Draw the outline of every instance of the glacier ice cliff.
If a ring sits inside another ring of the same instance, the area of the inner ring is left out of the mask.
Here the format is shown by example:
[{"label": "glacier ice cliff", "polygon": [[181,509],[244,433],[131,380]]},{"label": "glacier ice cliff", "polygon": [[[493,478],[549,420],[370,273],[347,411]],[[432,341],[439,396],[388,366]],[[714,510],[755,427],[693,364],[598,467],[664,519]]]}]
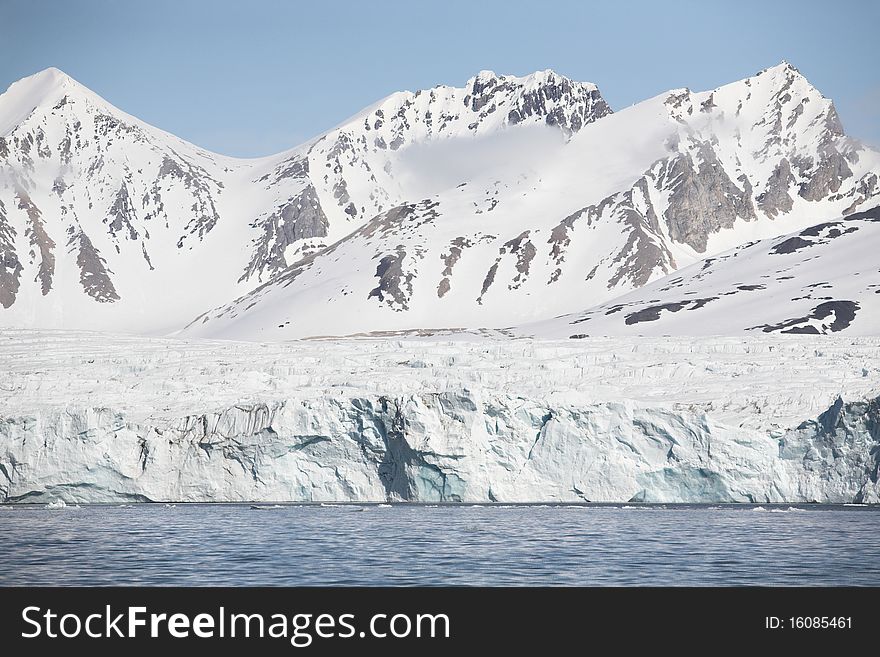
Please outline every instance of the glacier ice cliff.
[{"label": "glacier ice cliff", "polygon": [[418,340],[350,340],[271,345],[149,339],[54,332],[15,331],[0,335],[0,359],[9,373],[0,391],[0,502],[237,501],[491,501],[776,502],[880,502],[880,393],[877,389],[880,339],[731,338],[580,341],[576,343],[475,339],[443,342]]}]

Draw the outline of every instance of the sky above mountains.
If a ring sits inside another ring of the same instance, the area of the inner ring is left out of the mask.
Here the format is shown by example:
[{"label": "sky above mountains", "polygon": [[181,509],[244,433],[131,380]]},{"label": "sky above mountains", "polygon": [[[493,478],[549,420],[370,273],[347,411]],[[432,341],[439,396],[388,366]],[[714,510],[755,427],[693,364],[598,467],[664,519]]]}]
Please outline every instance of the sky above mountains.
[{"label": "sky above mountains", "polygon": [[661,3],[635,0],[606,2],[559,1],[551,5],[513,0],[475,3],[451,0],[438,4],[384,0],[369,3],[335,0],[318,3],[253,0],[246,3],[227,0],[155,0],[149,3],[120,3],[109,0],[2,0],[4,34],[0,40],[0,88],[51,65],[60,68],[123,110],[205,148],[234,156],[257,156],[281,151],[320,133],[391,92],[446,84],[459,86],[482,69],[519,75],[549,67],[575,80],[595,82],[610,105],[617,110],[671,88],[709,89],[750,75],[785,58],[797,66],[812,83],[835,102],[848,134],[880,145],[880,75],[874,43],[876,25],[880,24],[880,2],[841,0],[832,6],[823,0],[721,3],[678,0]]}]

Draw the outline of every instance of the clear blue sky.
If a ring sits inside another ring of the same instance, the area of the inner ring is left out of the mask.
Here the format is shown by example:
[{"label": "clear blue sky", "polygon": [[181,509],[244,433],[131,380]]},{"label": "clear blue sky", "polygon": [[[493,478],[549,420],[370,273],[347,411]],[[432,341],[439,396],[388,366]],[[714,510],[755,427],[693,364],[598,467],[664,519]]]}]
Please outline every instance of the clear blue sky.
[{"label": "clear blue sky", "polygon": [[826,95],[834,99],[848,133],[880,145],[880,56],[877,49],[880,3],[876,0],[755,0],[579,1],[481,1],[315,0],[311,2],[271,0],[151,0],[120,2],[109,0],[0,0],[0,87],[51,65],[60,68],[122,109],[203,147],[231,155],[252,156],[278,152],[305,140],[395,90],[428,88],[440,83],[460,86],[482,68],[520,75],[548,67],[577,80],[596,82],[612,108],[620,108],[673,87],[708,89],[742,78],[787,58]]}]

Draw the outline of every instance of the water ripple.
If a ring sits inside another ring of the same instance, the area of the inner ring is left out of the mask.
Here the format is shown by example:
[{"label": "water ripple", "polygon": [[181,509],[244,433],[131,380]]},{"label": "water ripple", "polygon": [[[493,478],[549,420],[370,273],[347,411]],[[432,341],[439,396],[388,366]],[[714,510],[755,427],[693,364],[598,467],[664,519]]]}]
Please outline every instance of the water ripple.
[{"label": "water ripple", "polygon": [[755,506],[704,506],[636,507],[551,505],[531,506],[301,505],[179,505],[173,508],[160,505],[86,506],[74,511],[25,506],[0,514],[0,551],[4,556],[0,585],[658,585],[880,585],[880,507],[763,505],[764,513],[742,513]]}]

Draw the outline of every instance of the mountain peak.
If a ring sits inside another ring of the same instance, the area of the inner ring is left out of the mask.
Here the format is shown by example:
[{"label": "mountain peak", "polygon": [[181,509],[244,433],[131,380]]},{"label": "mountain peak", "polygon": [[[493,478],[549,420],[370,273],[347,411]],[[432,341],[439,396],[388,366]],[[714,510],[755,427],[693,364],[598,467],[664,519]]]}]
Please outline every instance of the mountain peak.
[{"label": "mountain peak", "polygon": [[82,86],[63,71],[55,67],[49,67],[31,75],[23,78],[11,84],[7,90],[7,93],[13,90],[20,94],[32,95],[42,93],[48,93],[57,89],[63,89]]},{"label": "mountain peak", "polygon": [[35,79],[47,79],[47,78],[59,83],[66,83],[71,82],[74,80],[63,71],[56,67],[48,67],[24,79],[34,78]]},{"label": "mountain peak", "polygon": [[506,83],[510,86],[528,88],[551,83],[563,83],[575,87],[593,89],[597,88],[595,84],[590,82],[581,82],[575,81],[547,67],[522,76],[498,74],[494,71],[485,69],[480,71],[467,81],[466,88],[472,90],[475,86],[479,89],[496,84]]},{"label": "mountain peak", "polygon": [[784,81],[796,79],[802,80],[809,84],[809,82],[799,69],[785,59],[783,59],[779,64],[763,69],[753,76],[755,78],[766,76]]},{"label": "mountain peak", "polygon": [[771,97],[774,101],[778,98],[782,102],[789,98],[794,98],[796,102],[800,102],[804,99],[811,99],[815,103],[830,106],[831,102],[799,69],[786,60],[782,60],[779,64],[765,69],[745,81],[746,85],[751,83],[758,87],[762,87],[771,93]]},{"label": "mountain peak", "polygon": [[74,90],[86,90],[83,86],[58,68],[51,67],[12,83],[4,93],[0,95],[0,136],[6,135],[29,116],[37,107],[55,104],[64,96]]},{"label": "mountain peak", "polygon": [[779,71],[800,73],[799,69],[785,59],[782,59],[779,64],[768,68],[764,71]]},{"label": "mountain peak", "polygon": [[486,69],[479,71],[473,79],[481,81],[491,80],[498,77],[494,71]]}]

